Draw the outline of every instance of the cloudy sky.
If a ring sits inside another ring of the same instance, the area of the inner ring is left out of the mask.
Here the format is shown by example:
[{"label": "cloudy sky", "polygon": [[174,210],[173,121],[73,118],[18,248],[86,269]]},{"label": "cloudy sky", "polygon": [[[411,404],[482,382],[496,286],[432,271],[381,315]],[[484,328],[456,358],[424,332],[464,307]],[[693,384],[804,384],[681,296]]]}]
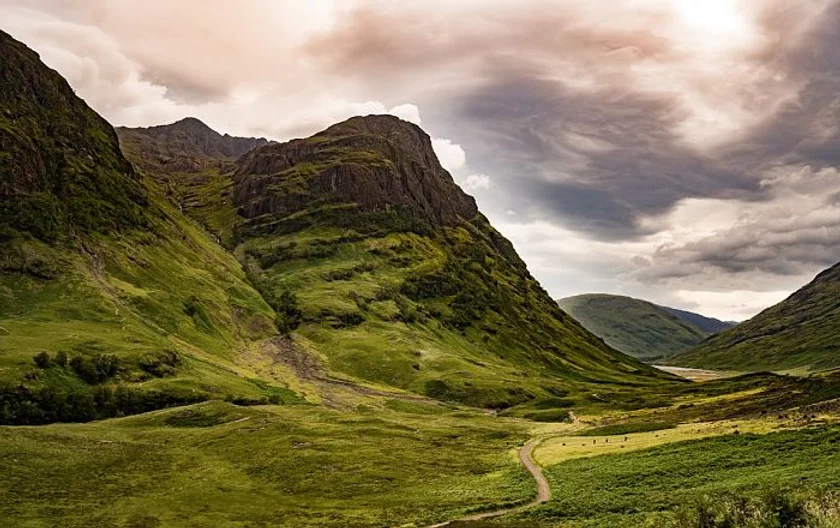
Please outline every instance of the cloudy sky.
[{"label": "cloudy sky", "polygon": [[0,0],[1,27],[39,52],[45,62],[65,75],[80,96],[116,125],[140,126],[167,123],[186,116],[197,116],[221,132],[284,139],[308,135],[351,115],[389,112],[420,124],[434,137],[438,156],[494,223],[515,244],[532,271],[555,297],[587,292],[606,292],[632,295],[726,319],[744,319],[783,298],[840,257],[840,0],[537,0],[307,1],[247,0]]}]

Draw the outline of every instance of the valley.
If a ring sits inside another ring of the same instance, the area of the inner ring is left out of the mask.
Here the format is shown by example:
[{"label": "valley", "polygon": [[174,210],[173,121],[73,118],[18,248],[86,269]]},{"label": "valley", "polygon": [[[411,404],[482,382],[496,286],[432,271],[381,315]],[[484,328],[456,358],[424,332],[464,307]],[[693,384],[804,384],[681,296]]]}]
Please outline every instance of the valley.
[{"label": "valley", "polygon": [[555,303],[518,254],[438,160],[431,137],[417,125],[392,115],[355,116],[303,138],[282,142],[222,135],[194,117],[155,127],[115,129],[76,95],[72,87],[24,44],[0,31],[0,465],[0,518],[11,527],[227,528],[638,527],[699,527],[703,518],[724,518],[740,507],[771,516],[794,510],[814,528],[836,527],[840,521],[840,371],[836,370],[837,265],[787,300],[738,325],[638,300],[605,295]]}]

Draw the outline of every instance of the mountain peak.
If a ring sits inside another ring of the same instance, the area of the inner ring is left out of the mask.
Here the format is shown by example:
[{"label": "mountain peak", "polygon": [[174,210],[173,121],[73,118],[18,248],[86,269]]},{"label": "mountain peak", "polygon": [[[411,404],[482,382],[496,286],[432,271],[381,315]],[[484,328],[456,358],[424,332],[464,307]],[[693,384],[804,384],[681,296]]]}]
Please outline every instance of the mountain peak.
[{"label": "mountain peak", "polygon": [[153,171],[176,172],[198,172],[210,165],[216,166],[220,161],[231,161],[240,157],[252,149],[270,144],[265,138],[245,138],[222,135],[195,117],[186,117],[171,124],[154,126],[146,128],[119,128],[118,133],[124,149],[134,152],[142,167]]},{"label": "mountain peak", "polygon": [[208,125],[199,119],[194,117],[188,116],[174,122],[168,125],[160,125],[150,128],[159,128],[168,127],[178,129],[204,132],[222,136]]},{"label": "mountain peak", "polygon": [[344,121],[332,125],[317,135],[371,134],[386,136],[402,132],[414,133],[420,135],[425,135],[425,132],[417,125],[390,114],[371,114],[363,116],[354,116]]},{"label": "mountain peak", "polygon": [[474,199],[461,190],[440,163],[433,150],[430,137],[418,126],[389,115],[371,115],[350,118],[310,137],[256,149],[244,157],[235,176],[236,186],[235,201],[246,218],[258,223],[271,222],[311,209],[313,202],[332,209],[341,204],[357,208],[368,213],[390,211],[433,226],[454,225],[462,219],[471,219],[479,213]]}]

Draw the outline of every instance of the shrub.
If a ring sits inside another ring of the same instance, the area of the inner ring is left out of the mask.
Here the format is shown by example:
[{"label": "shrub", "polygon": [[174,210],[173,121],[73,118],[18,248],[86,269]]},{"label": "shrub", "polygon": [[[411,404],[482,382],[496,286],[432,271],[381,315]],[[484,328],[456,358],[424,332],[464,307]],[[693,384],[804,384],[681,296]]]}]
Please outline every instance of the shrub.
[{"label": "shrub", "polygon": [[302,312],[298,306],[297,296],[291,290],[284,290],[270,303],[276,314],[275,323],[279,332],[287,335],[299,327],[302,317]]},{"label": "shrub", "polygon": [[140,369],[156,377],[164,377],[173,375],[182,362],[181,358],[177,351],[168,349],[159,353],[153,354],[147,354],[140,359],[138,365]]},{"label": "shrub", "polygon": [[695,504],[679,510],[671,526],[682,528],[833,528],[840,525],[840,498],[835,494],[825,494],[809,499],[778,489],[771,489],[756,497],[738,495],[707,497]]},{"label": "shrub", "polygon": [[43,351],[34,356],[33,360],[37,367],[42,369],[46,369],[50,367],[51,363],[51,359],[49,353],[45,351]]},{"label": "shrub", "polygon": [[117,357],[113,355],[98,354],[92,357],[80,356],[75,356],[71,359],[69,364],[78,377],[89,384],[96,384],[104,382],[115,376],[119,370],[119,361]]},{"label": "shrub", "polygon": [[68,365],[68,361],[69,361],[67,353],[64,351],[58,351],[55,358],[55,363],[60,367],[65,369]]}]

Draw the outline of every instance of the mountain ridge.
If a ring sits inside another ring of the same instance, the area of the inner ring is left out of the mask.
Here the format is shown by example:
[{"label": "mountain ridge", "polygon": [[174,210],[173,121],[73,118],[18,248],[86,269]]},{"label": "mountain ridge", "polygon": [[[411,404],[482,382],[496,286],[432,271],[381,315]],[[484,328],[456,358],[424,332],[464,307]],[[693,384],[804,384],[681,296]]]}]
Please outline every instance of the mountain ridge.
[{"label": "mountain ridge", "polygon": [[228,161],[233,161],[255,148],[271,144],[266,138],[236,137],[226,134],[222,135],[197,118],[187,117],[170,124],[147,127],[120,127],[116,129],[122,148],[131,153],[136,165],[146,169],[166,170],[168,172],[194,173],[200,171],[208,165],[218,165]]}]

